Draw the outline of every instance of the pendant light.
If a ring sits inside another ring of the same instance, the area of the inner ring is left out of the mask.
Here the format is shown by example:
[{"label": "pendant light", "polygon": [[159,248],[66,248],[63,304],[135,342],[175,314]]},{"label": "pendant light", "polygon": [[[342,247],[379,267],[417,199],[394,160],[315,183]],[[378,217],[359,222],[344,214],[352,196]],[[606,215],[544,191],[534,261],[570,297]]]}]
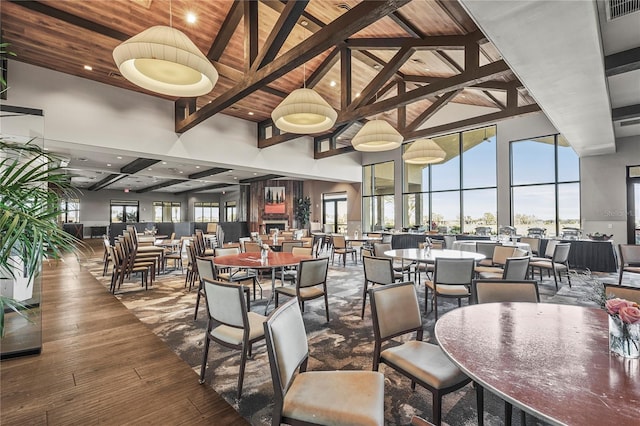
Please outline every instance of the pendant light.
[{"label": "pendant light", "polygon": [[279,129],[286,132],[301,134],[310,134],[323,132],[332,128],[337,118],[337,112],[314,90],[306,87],[306,62],[303,65],[303,88],[297,89],[292,92],[273,110],[271,115],[274,125]]},{"label": "pendant light", "polygon": [[388,151],[399,147],[402,143],[403,139],[402,135],[387,122],[385,120],[375,119],[365,124],[352,139],[353,148],[359,151],[370,152]]},{"label": "pendant light", "polygon": [[156,93],[179,97],[196,97],[210,93],[218,79],[218,73],[209,60],[184,33],[172,27],[171,1],[170,4],[170,26],[156,26],[149,28],[125,41],[116,47],[113,52],[114,60],[121,74],[128,80],[138,86]]},{"label": "pendant light", "polygon": [[440,162],[446,157],[445,151],[431,139],[420,139],[413,142],[403,155],[404,162],[410,164],[428,164]]}]

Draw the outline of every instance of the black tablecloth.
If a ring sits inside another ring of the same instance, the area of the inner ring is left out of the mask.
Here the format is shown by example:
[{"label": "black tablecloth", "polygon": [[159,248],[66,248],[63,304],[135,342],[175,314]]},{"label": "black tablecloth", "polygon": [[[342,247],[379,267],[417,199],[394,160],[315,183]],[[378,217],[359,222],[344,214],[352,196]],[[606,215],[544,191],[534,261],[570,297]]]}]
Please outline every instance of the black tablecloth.
[{"label": "black tablecloth", "polygon": [[[569,264],[571,268],[580,269],[588,269],[592,271],[605,272],[617,272],[617,261],[614,246],[611,241],[577,240],[560,240],[564,243],[569,242],[571,246],[568,259]],[[546,247],[549,239],[541,239],[539,251],[541,255],[545,253]]]}]

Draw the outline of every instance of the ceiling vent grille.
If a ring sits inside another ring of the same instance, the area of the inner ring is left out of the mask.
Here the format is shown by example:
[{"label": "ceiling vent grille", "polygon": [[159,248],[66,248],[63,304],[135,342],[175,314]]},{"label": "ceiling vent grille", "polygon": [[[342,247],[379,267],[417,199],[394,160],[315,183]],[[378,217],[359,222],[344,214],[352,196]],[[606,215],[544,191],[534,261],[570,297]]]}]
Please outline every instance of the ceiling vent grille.
[{"label": "ceiling vent grille", "polygon": [[639,11],[640,11],[640,0],[610,0],[607,2],[608,8],[608,19],[611,20]]},{"label": "ceiling vent grille", "polygon": [[620,125],[621,127],[635,125],[640,124],[640,119],[633,119],[629,120],[620,122]]}]

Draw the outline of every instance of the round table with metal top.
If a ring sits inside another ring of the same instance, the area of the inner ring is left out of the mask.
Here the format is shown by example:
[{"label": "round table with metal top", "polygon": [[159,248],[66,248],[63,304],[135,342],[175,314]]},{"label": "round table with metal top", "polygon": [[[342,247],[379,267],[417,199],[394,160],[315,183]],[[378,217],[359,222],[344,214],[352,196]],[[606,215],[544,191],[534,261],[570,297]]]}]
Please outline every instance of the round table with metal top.
[{"label": "round table with metal top", "polygon": [[640,359],[626,359],[610,353],[608,341],[608,315],[601,309],[546,303],[487,303],[458,308],[443,315],[435,325],[435,337],[445,353],[466,374],[483,387],[505,400],[531,414],[552,424],[581,425],[609,424],[614,425],[637,425],[640,418]]},{"label": "round table with metal top", "polygon": [[436,258],[470,259],[481,260],[487,258],[483,254],[472,252],[456,250],[422,249],[412,248],[414,249],[400,249],[385,251],[384,253],[386,256],[393,257],[398,259],[430,263],[434,263]]},{"label": "round table with metal top", "polygon": [[272,284],[272,290],[270,298],[267,302],[265,309],[265,315],[271,301],[274,297],[275,290],[276,270],[280,268],[283,272],[285,267],[297,266],[301,260],[311,259],[314,257],[307,255],[293,255],[292,253],[274,252],[269,251],[267,259],[263,260],[259,252],[240,253],[235,255],[220,256],[211,258],[216,267],[227,268],[237,268],[263,270],[271,270]]}]

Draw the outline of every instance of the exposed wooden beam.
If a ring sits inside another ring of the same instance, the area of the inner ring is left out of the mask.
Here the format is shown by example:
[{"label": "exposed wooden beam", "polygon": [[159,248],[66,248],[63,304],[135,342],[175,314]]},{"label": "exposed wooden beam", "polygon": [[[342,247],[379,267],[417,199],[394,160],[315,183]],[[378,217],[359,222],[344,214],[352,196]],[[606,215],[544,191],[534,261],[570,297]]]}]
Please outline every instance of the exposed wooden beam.
[{"label": "exposed wooden beam", "polygon": [[605,56],[605,72],[608,77],[640,69],[640,46],[635,48]]},{"label": "exposed wooden beam", "polygon": [[413,37],[423,38],[427,35],[424,33],[414,25],[402,14],[398,11],[394,11],[393,13],[389,14],[389,17],[406,32]]},{"label": "exposed wooden beam", "polygon": [[612,121],[621,121],[640,117],[640,104],[634,104],[636,105],[631,105],[612,109]]},{"label": "exposed wooden beam", "polygon": [[244,80],[233,88],[222,94],[211,103],[206,105],[183,120],[176,122],[175,129],[178,134],[186,131],[210,117],[222,111],[258,89],[262,86],[275,80],[362,29],[400,7],[411,0],[399,0],[377,1],[372,0],[359,3],[350,10],[298,45],[254,73],[249,73]]},{"label": "exposed wooden beam", "polygon": [[361,92],[361,95],[349,105],[348,110],[353,110],[364,104],[374,97],[376,93],[414,53],[414,49],[410,47],[402,47],[374,78]]},{"label": "exposed wooden beam", "polygon": [[468,35],[438,36],[428,36],[423,38],[401,37],[377,38],[357,38],[349,39],[345,41],[346,46],[354,50],[377,50],[398,49],[405,46],[415,48],[418,50],[461,50],[473,39],[478,37],[476,33]]},{"label": "exposed wooden beam", "polygon": [[314,152],[314,159],[320,159],[327,158],[333,156],[347,153],[355,151],[355,150],[352,145],[348,145],[338,148],[334,148],[326,151],[320,152]]},{"label": "exposed wooden beam", "polygon": [[[402,106],[397,109],[397,129],[404,129],[406,126],[407,115],[406,112],[406,106]],[[397,93],[398,95],[406,93],[406,85],[405,81],[398,81],[397,84]]]},{"label": "exposed wooden beam", "polygon": [[97,191],[106,187],[128,176],[124,174],[110,174],[98,182],[95,183],[86,189],[92,191]]},{"label": "exposed wooden beam", "polygon": [[258,42],[259,38],[258,21],[258,3],[254,1],[243,1],[244,28],[245,40],[244,38],[245,50],[245,66],[247,70],[251,68],[258,54]]},{"label": "exposed wooden beam", "polygon": [[341,49],[340,55],[341,67],[340,71],[341,81],[341,110],[346,110],[352,100],[352,72],[351,51],[345,47],[346,48]]},{"label": "exposed wooden beam", "polygon": [[405,74],[404,82],[405,81],[406,82],[421,83],[430,84],[436,81],[442,80],[444,78],[442,77],[436,77],[420,75],[411,75]]},{"label": "exposed wooden beam", "polygon": [[285,176],[274,174],[267,174],[269,175],[258,176],[250,178],[242,179],[239,182],[243,184],[257,182],[269,180],[271,180],[284,177]]},{"label": "exposed wooden beam", "polygon": [[209,50],[207,57],[212,61],[218,61],[228,44],[239,23],[243,16],[244,9],[241,1],[235,0],[232,4],[230,9],[225,18],[218,33]]},{"label": "exposed wooden beam", "polygon": [[410,124],[404,129],[404,132],[411,132],[415,130],[419,127],[434,115],[458,94],[463,90],[459,89],[444,94],[441,96],[425,110]]},{"label": "exposed wooden beam", "polygon": [[382,100],[370,105],[362,106],[354,110],[339,112],[336,125],[361,118],[377,114],[422,100],[432,96],[437,96],[455,90],[462,89],[465,87],[485,81],[494,79],[511,72],[510,68],[504,61],[500,60],[483,66],[476,69],[469,70],[426,86],[420,87],[407,92],[404,94]]},{"label": "exposed wooden beam", "polygon": [[315,87],[330,70],[335,64],[339,58],[338,52],[339,53],[342,47],[336,46],[316,69],[306,81],[306,85],[309,89]]},{"label": "exposed wooden beam", "polygon": [[255,71],[273,60],[282,47],[308,3],[308,0],[289,0],[272,29],[264,44],[263,48],[259,51],[258,55],[252,65],[251,70]]},{"label": "exposed wooden beam", "polygon": [[476,84],[470,87],[479,88],[493,90],[502,91],[506,92],[511,89],[515,87],[516,88],[523,87],[522,83],[518,80],[511,81],[507,82],[496,80],[492,80]]},{"label": "exposed wooden beam", "polygon": [[227,172],[231,170],[232,169],[227,168],[215,167],[210,169],[209,169],[195,173],[189,175],[188,178],[191,179],[201,179],[201,178],[215,175]]},{"label": "exposed wooden beam", "polygon": [[124,166],[120,169],[120,173],[127,174],[134,174],[159,162],[161,160],[153,159],[141,158],[137,158],[137,159]]},{"label": "exposed wooden beam", "polygon": [[284,134],[275,135],[267,139],[258,139],[258,148],[262,149],[295,139],[305,136],[300,134],[292,133],[282,133]]},{"label": "exposed wooden beam", "polygon": [[179,179],[173,179],[158,184],[139,189],[134,192],[139,193],[143,193],[152,191],[170,186],[171,186],[185,182],[185,180]]},{"label": "exposed wooden beam", "polygon": [[508,108],[502,111],[462,120],[433,127],[409,132],[403,133],[404,141],[406,142],[422,138],[435,136],[455,130],[459,130],[472,127],[489,124],[509,118],[536,112],[541,110],[537,104],[533,104],[524,106],[512,108]]}]

